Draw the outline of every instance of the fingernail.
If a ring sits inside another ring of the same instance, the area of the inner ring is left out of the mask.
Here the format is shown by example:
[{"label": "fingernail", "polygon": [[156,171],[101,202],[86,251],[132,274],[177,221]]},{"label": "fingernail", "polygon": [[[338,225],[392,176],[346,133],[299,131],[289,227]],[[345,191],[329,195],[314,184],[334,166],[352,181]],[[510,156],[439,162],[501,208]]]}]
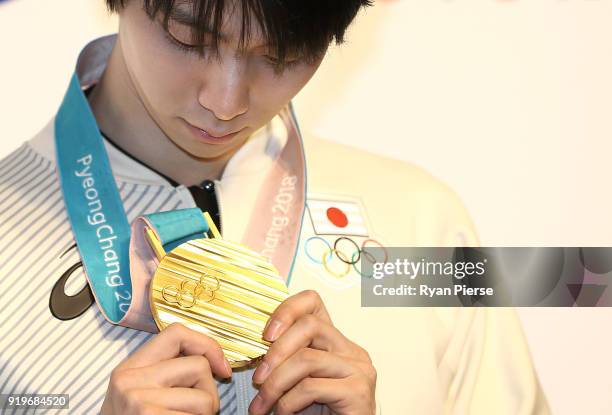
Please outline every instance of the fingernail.
[{"label": "fingernail", "polygon": [[263,407],[263,398],[259,395],[261,394],[257,394],[251,403],[249,407],[249,412],[253,414],[258,414],[261,410]]},{"label": "fingernail", "polygon": [[265,333],[270,323],[271,319],[268,319],[268,320],[265,325],[263,332]]},{"label": "fingernail", "polygon": [[260,384],[264,382],[268,375],[270,370],[270,366],[266,361],[262,361],[262,362],[256,370],[253,376],[253,379],[255,383]]},{"label": "fingernail", "polygon": [[282,324],[279,320],[275,320],[270,323],[270,326],[267,333],[267,336],[266,340],[271,341],[275,341],[279,335],[280,333],[280,329]]},{"label": "fingernail", "polygon": [[232,370],[230,365],[228,361],[226,360],[224,360],[225,365],[226,369],[226,373],[228,373],[228,377],[231,377],[232,373]]}]

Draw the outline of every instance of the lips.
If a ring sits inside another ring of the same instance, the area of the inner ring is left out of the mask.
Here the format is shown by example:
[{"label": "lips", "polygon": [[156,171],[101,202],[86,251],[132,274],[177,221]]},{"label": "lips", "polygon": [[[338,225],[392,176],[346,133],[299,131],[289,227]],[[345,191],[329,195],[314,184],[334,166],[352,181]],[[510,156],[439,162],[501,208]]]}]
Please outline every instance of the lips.
[{"label": "lips", "polygon": [[224,133],[217,133],[209,131],[205,129],[198,127],[194,127],[200,130],[202,132],[212,137],[216,138],[221,139],[228,136],[236,133],[237,132],[228,133],[222,134]]},{"label": "lips", "polygon": [[205,129],[195,126],[190,123],[186,121],[185,122],[188,128],[194,137],[199,141],[204,142],[208,144],[222,144],[227,142],[234,138],[241,130],[229,133],[224,133],[209,131]]}]

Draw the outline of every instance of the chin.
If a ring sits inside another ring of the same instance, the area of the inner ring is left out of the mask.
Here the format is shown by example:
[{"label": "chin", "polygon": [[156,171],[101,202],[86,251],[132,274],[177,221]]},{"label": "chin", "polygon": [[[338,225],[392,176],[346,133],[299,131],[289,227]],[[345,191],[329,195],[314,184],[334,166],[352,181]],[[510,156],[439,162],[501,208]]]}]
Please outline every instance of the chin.
[{"label": "chin", "polygon": [[188,154],[193,157],[201,159],[215,159],[223,156],[229,152],[236,147],[235,143],[228,143],[228,145],[223,145],[223,146],[211,144],[193,142],[193,139],[189,145],[183,146],[179,145],[180,148]]}]

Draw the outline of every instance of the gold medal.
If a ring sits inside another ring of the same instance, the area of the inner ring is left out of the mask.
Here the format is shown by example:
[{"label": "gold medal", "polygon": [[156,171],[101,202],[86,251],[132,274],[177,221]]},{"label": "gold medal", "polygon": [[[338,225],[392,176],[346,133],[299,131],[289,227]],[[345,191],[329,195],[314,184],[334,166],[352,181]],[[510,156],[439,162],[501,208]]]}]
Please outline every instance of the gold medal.
[{"label": "gold medal", "polygon": [[245,366],[257,360],[267,352],[270,343],[263,339],[263,330],[270,316],[281,302],[288,298],[288,289],[276,268],[263,256],[239,244],[222,239],[209,214],[205,212],[204,217],[209,226],[208,238],[194,239],[184,243],[166,253],[159,239],[153,230],[147,227],[145,231],[147,239],[160,262],[152,278],[149,296],[150,308],[157,326],[161,330],[173,322],[179,322],[190,328],[208,335],[219,343],[232,367],[236,368]]}]

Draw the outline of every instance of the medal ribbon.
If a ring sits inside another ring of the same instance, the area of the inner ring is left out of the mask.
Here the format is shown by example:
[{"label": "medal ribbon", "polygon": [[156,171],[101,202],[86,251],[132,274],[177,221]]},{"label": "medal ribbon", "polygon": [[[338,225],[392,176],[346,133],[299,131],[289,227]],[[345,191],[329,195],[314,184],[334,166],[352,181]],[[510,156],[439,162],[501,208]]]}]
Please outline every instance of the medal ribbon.
[{"label": "medal ribbon", "polygon": [[129,256],[130,226],[115,181],[107,154],[94,117],[82,91],[76,74],[74,74],[55,120],[55,142],[57,166],[66,209],[92,292],[105,317],[116,325],[125,315],[130,305],[132,297],[132,287],[129,269]]}]

